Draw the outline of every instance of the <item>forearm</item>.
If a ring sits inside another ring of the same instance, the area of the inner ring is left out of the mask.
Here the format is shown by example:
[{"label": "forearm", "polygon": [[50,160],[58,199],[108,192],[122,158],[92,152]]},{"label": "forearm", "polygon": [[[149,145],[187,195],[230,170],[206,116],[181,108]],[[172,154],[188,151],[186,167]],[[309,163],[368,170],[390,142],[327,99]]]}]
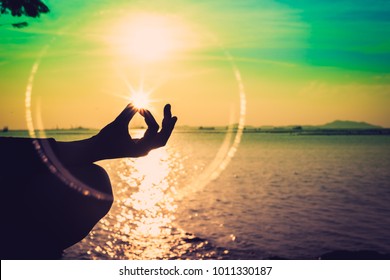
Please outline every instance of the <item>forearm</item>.
[{"label": "forearm", "polygon": [[[90,138],[77,141],[68,142],[64,142],[56,141],[56,154],[61,162],[65,165],[78,165],[87,164],[102,160],[120,158],[127,157],[122,150],[123,143],[119,139],[116,143],[109,138],[109,139],[102,137],[98,134]],[[136,150],[134,148],[133,156],[137,154]]]},{"label": "forearm", "polygon": [[57,142],[57,148],[56,146],[57,155],[60,161],[65,165],[80,165],[88,163],[92,163],[99,160],[103,159],[100,153],[99,154],[99,149],[96,149],[96,141],[94,137],[77,141],[67,142]]}]

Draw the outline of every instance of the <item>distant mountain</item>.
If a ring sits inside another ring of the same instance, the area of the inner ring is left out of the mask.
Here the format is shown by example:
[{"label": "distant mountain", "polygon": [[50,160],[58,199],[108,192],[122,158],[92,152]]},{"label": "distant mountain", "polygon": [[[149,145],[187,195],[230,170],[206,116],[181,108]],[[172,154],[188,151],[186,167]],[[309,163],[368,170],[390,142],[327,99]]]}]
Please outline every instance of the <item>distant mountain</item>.
[{"label": "distant mountain", "polygon": [[323,129],[381,129],[382,127],[370,124],[365,122],[345,121],[339,120],[337,120],[330,123],[320,126],[319,127]]}]

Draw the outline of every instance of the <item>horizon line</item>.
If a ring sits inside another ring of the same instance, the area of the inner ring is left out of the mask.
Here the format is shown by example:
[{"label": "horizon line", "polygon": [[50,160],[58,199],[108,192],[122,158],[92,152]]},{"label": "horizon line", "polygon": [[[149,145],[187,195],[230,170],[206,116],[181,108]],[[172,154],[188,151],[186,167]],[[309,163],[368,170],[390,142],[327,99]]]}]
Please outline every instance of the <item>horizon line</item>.
[{"label": "horizon line", "polygon": [[[347,122],[351,123],[355,125],[367,126],[371,126],[371,128],[361,128],[364,129],[390,129],[390,127],[386,127],[373,124],[365,122],[353,121],[346,121],[336,120],[331,122],[323,124],[304,125],[300,124],[278,125],[252,125],[250,124],[244,125],[244,128],[250,128],[254,129],[265,128],[292,128],[296,127],[307,128],[319,128],[339,122]],[[197,129],[201,130],[220,129],[227,129],[230,127],[237,128],[238,123],[233,124],[219,125],[187,125],[185,124],[176,126],[176,129],[185,128]],[[88,127],[82,126],[72,126],[70,127],[59,127],[43,129],[44,130],[38,129],[34,130],[36,131],[62,130],[95,130],[99,131],[101,128]],[[12,128],[6,125],[1,128],[0,126],[0,132],[9,131],[28,131],[28,128]],[[135,129],[146,129],[146,126],[135,126],[130,128],[129,126],[130,130]],[[346,127],[343,129],[357,129],[360,127]]]}]

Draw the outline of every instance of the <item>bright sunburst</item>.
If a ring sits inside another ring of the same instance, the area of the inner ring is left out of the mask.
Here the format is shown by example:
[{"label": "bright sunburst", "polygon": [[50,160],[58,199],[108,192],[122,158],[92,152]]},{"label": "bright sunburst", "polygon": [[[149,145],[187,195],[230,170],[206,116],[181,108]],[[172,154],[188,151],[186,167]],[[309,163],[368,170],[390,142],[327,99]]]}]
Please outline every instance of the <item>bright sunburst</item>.
[{"label": "bright sunburst", "polygon": [[150,104],[149,93],[147,93],[143,91],[135,91],[131,93],[130,100],[134,106],[138,109],[146,109],[148,108]]},{"label": "bright sunburst", "polygon": [[122,73],[118,71],[119,78],[123,81],[126,86],[126,92],[121,94],[110,93],[116,96],[126,100],[128,102],[132,103],[135,108],[140,109],[146,109],[151,110],[152,103],[156,102],[156,100],[151,98],[152,93],[157,89],[157,87],[145,89],[144,85],[144,81],[142,77],[138,83],[138,87],[134,87],[129,81],[127,77]]}]

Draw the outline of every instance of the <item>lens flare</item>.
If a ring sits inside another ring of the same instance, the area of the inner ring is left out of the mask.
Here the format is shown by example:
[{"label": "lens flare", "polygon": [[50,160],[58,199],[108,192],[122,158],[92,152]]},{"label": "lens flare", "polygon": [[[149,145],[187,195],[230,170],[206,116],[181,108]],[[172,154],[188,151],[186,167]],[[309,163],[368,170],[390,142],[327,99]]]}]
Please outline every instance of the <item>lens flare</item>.
[{"label": "lens flare", "polygon": [[149,94],[143,91],[135,91],[134,93],[133,91],[130,97],[130,102],[138,109],[146,109],[149,107],[150,103]]}]

